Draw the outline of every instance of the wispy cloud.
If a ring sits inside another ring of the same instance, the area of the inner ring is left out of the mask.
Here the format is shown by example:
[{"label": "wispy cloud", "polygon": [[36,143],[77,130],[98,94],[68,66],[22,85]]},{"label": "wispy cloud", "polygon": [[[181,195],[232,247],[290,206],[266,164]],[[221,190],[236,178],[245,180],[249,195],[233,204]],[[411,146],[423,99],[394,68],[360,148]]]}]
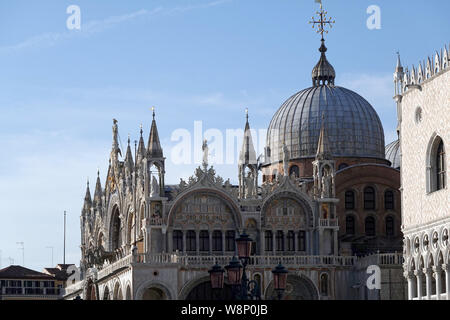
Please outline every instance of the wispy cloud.
[{"label": "wispy cloud", "polygon": [[103,32],[120,24],[143,17],[147,17],[147,18],[158,15],[174,15],[198,9],[204,9],[221,5],[232,1],[234,0],[218,0],[195,5],[180,6],[169,8],[165,8],[161,6],[150,10],[144,9],[134,12],[117,16],[113,16],[100,20],[94,20],[81,24],[81,30],[74,30],[62,32],[48,32],[28,38],[16,44],[0,47],[0,54],[9,53],[13,53],[24,49],[36,47],[50,47],[56,45],[58,42],[76,37],[86,37]]}]

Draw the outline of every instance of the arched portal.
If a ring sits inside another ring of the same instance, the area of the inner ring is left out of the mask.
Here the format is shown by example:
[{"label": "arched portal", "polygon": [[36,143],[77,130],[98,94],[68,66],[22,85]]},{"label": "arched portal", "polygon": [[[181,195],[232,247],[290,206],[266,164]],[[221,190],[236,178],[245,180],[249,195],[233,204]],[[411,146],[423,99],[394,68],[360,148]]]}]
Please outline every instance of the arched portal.
[{"label": "arched portal", "polygon": [[86,292],[87,292],[86,300],[97,300],[97,290],[96,286],[90,278],[88,281],[87,288]]},{"label": "arched portal", "polygon": [[109,288],[106,286],[104,290],[103,299],[104,300],[110,300],[110,297]]},{"label": "arched portal", "polygon": [[114,285],[113,300],[123,300],[122,288],[121,287],[119,282],[116,282],[115,287]]},{"label": "arched portal", "polygon": [[142,300],[167,300],[168,298],[164,291],[162,289],[154,287],[150,287],[152,288],[147,288],[144,292],[142,298]]},{"label": "arched portal", "polygon": [[110,235],[111,233],[111,247],[112,251],[113,251],[120,248],[121,244],[121,225],[119,209],[116,205],[113,209],[112,213],[111,228]]},{"label": "arched portal", "polygon": [[225,283],[223,289],[214,291],[212,290],[210,281],[204,281],[197,285],[192,289],[191,289],[186,298],[186,300],[232,300],[233,298],[232,287]]},{"label": "arched portal", "polygon": [[[287,280],[287,284],[286,289],[284,293],[283,300],[318,300],[319,297],[318,292],[315,286],[310,279],[305,276],[288,275]],[[266,291],[265,297],[269,300],[273,300],[278,299],[277,294],[273,288],[273,282],[272,280]]]}]

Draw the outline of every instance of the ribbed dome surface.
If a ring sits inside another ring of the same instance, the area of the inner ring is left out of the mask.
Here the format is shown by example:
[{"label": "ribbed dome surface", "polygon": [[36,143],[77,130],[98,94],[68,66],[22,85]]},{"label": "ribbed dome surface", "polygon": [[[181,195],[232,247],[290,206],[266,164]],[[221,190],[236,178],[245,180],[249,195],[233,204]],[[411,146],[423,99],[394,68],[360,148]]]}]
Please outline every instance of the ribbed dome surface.
[{"label": "ribbed dome surface", "polygon": [[365,99],[356,93],[343,87],[324,85],[320,85],[303,90],[289,98],[279,109],[275,114],[270,123],[267,135],[266,163],[271,163],[283,160],[283,142],[288,147],[290,159],[305,158],[314,158],[316,154],[322,118],[324,114],[324,126],[327,132],[331,151],[333,157],[371,157],[385,159],[384,134],[381,122],[375,110]]},{"label": "ribbed dome surface", "polygon": [[399,140],[396,140],[386,146],[386,159],[390,161],[393,168],[399,169],[400,167],[400,154],[401,152]]}]

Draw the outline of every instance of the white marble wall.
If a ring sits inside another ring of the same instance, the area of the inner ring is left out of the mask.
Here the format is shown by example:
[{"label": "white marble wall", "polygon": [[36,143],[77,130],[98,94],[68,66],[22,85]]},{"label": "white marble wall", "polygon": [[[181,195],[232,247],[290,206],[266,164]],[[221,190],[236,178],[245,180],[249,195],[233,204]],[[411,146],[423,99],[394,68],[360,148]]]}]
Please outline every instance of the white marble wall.
[{"label": "white marble wall", "polygon": [[[411,88],[404,94],[401,104],[401,146],[402,152],[401,175],[403,192],[402,193],[402,219],[405,233],[416,228],[450,216],[450,192],[448,184],[450,161],[450,68],[447,68],[421,84],[422,90],[415,88]],[[432,138],[437,133],[443,140],[446,151],[447,171],[447,188],[436,192],[427,193],[426,164],[427,149]],[[415,114],[418,107],[422,108],[422,120],[417,123]]]}]

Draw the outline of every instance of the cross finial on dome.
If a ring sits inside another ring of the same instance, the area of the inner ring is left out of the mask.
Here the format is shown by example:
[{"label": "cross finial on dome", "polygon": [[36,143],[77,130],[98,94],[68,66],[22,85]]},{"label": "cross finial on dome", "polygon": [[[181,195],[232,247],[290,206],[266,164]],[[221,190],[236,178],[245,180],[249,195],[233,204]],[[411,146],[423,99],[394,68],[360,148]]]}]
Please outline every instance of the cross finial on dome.
[{"label": "cross finial on dome", "polygon": [[322,41],[324,41],[323,33],[328,33],[328,30],[325,29],[327,25],[331,28],[335,22],[331,17],[327,18],[327,11],[323,10],[322,4],[320,1],[320,11],[316,11],[317,16],[318,14],[319,20],[315,20],[313,16],[311,21],[308,23],[312,24],[312,28],[315,28],[317,25],[317,30],[316,32],[321,34]]},{"label": "cross finial on dome", "polygon": [[319,17],[319,20],[315,20],[313,16],[311,21],[308,23],[313,24],[312,28],[318,27],[316,32],[321,34],[321,46],[318,50],[322,53],[319,61],[312,71],[313,86],[328,85],[334,85],[335,71],[332,65],[328,61],[326,57],[325,53],[327,49],[325,45],[325,40],[323,34],[329,31],[325,29],[328,25],[332,29],[332,25],[336,22],[331,17],[329,18],[326,17],[327,13],[323,8],[320,1],[321,7],[320,11],[316,12]]}]

